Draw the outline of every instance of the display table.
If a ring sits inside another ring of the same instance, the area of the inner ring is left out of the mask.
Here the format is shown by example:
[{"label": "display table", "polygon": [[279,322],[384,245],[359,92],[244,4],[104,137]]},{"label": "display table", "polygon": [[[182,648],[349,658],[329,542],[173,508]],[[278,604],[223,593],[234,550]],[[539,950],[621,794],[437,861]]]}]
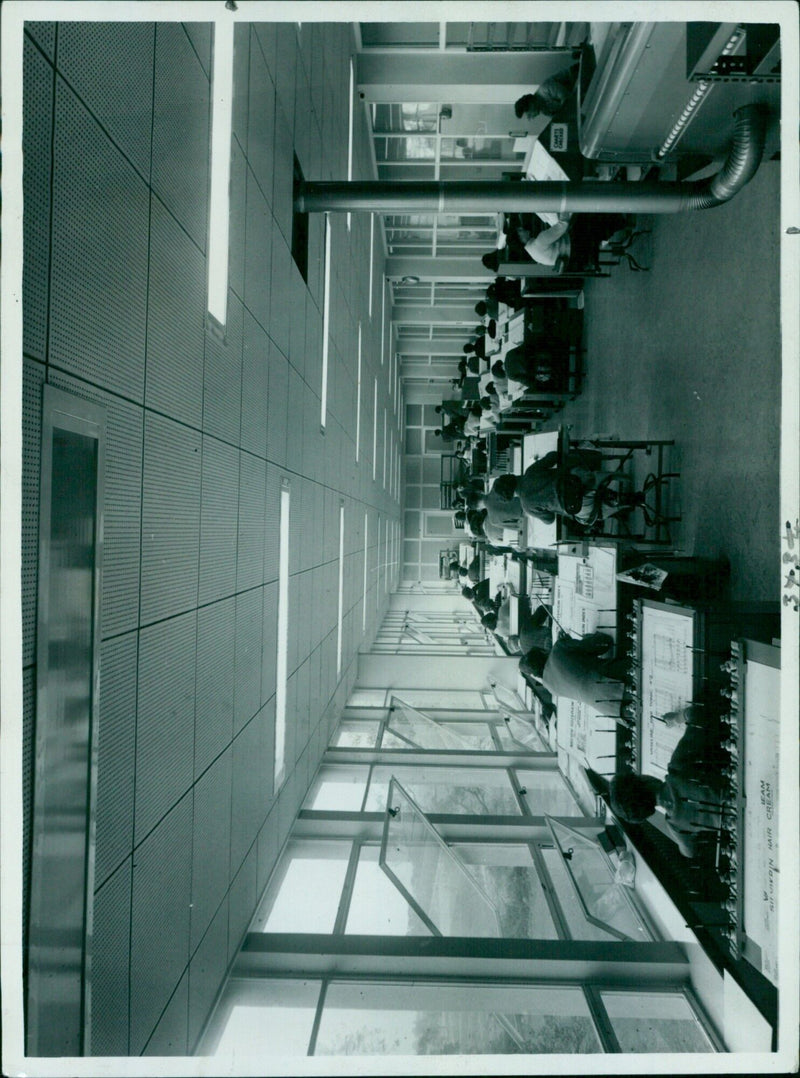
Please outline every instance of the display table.
[{"label": "display table", "polygon": [[[600,630],[616,641],[617,621],[617,551],[615,546],[581,542],[560,546],[558,558],[558,574],[554,582],[553,609],[553,641],[562,629],[577,638]],[[615,769],[617,726],[612,711],[604,714],[585,704],[559,696],[556,700],[557,714],[557,743],[560,751],[572,758],[573,763],[587,765],[600,774],[612,774]]]},{"label": "display table", "polygon": [[779,982],[778,926],[779,820],[780,678],[781,655],[779,648],[747,639],[732,642],[731,677],[730,743],[734,766],[727,799],[735,813],[737,842],[729,893],[736,912],[730,943],[734,955],[739,953],[776,986]]}]

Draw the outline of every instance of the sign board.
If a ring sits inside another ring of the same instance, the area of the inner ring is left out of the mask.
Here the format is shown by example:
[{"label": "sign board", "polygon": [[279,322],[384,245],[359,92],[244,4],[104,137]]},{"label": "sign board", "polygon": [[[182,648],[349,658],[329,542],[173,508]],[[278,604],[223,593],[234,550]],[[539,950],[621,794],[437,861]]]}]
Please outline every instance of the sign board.
[{"label": "sign board", "polygon": [[780,672],[777,649],[744,641],[744,678],[743,743],[738,750],[744,762],[743,777],[744,817],[743,854],[744,862],[743,927],[748,943],[755,943],[761,954],[745,946],[744,953],[774,984],[778,984],[777,902],[779,870],[778,823],[778,780],[780,725]]}]

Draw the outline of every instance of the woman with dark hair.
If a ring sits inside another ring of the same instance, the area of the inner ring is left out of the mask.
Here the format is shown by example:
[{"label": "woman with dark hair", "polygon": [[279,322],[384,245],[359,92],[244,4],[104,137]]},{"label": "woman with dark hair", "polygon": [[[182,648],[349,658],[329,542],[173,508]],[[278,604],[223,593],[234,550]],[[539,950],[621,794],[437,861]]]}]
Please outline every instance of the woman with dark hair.
[{"label": "woman with dark hair", "polygon": [[472,602],[478,613],[482,616],[495,612],[498,604],[496,599],[492,600],[490,591],[491,587],[489,579],[487,577],[471,588],[466,586],[462,587],[462,596]]},{"label": "woman with dark hair", "polygon": [[[723,767],[727,759],[721,747],[718,723],[702,724],[690,721],[669,762],[666,778],[662,781],[655,777],[624,774],[616,776],[609,785],[609,798],[611,809],[618,818],[629,823],[642,823],[659,810],[664,813],[668,830],[684,856],[688,858],[696,856],[706,836],[717,832],[722,822]],[[669,725],[684,723],[692,714],[691,706],[662,716]]]}]

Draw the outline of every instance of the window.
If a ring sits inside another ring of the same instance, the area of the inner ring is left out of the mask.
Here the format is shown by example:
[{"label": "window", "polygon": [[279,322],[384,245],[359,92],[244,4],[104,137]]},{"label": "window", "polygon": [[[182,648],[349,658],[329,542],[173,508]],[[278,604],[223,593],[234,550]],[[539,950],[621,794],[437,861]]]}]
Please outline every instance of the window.
[{"label": "window", "polygon": [[506,771],[502,769],[482,768],[421,767],[376,765],[373,769],[365,807],[367,811],[384,811],[390,779],[396,777],[425,813],[443,813],[489,815],[519,815],[521,811]]},{"label": "window", "polygon": [[315,1016],[320,988],[320,981],[239,979],[233,978],[227,984],[199,1050],[199,1055],[208,1055],[265,1058],[284,1055],[303,1056],[307,1054]]},{"label": "window", "polygon": [[379,729],[380,723],[376,721],[356,721],[348,722],[343,720],[339,725],[332,738],[331,745],[341,747],[363,747],[367,748],[375,746]]},{"label": "window", "polygon": [[638,990],[633,992],[601,991],[600,996],[622,1052],[654,1053],[659,1052],[714,1052],[713,1045],[683,993]]},{"label": "window", "polygon": [[314,1055],[384,1055],[560,1053],[598,1052],[602,1050],[583,992],[577,987],[501,986],[483,983],[449,984],[333,982],[327,990]]},{"label": "window", "polygon": [[269,887],[253,919],[252,930],[266,932],[333,932],[339,901],[350,854],[350,843],[299,839],[291,839],[276,867]]},{"label": "window", "polygon": [[345,766],[336,766],[322,765],[318,771],[317,776],[308,793],[304,807],[315,811],[360,811],[367,782],[367,768],[361,765]]},{"label": "window", "polygon": [[361,846],[353,890],[350,901],[346,927],[346,933],[370,935],[431,935],[431,931],[395,886],[379,864],[380,847],[375,844]]}]

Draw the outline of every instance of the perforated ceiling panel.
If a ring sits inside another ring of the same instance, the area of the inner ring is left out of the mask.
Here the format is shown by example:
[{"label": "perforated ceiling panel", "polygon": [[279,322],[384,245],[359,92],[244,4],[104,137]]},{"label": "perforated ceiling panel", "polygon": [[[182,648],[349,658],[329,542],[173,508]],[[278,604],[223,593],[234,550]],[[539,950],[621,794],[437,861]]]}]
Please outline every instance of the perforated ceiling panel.
[{"label": "perforated ceiling panel", "polygon": [[152,116],[152,70],[154,50],[154,24],[134,22],[64,22],[59,24],[58,67],[60,72],[107,131],[111,138],[135,166],[145,180],[149,181]]},{"label": "perforated ceiling panel", "polygon": [[229,224],[229,283],[232,290],[240,299],[244,300],[244,265],[245,243],[247,166],[245,157],[237,141],[233,138],[231,152],[230,199]]},{"label": "perforated ceiling panel", "polygon": [[233,953],[241,945],[244,934],[252,917],[257,897],[256,891],[257,847],[253,844],[236,878],[233,882],[229,894],[228,953],[229,962],[233,957]]},{"label": "perforated ceiling panel", "polygon": [[249,24],[240,22],[234,26],[234,79],[232,131],[243,151],[247,152],[249,59],[251,28]]},{"label": "perforated ceiling panel", "polygon": [[189,980],[188,971],[185,972],[162,1014],[154,1031],[143,1052],[144,1056],[185,1056],[187,1051],[188,1013],[188,994]]},{"label": "perforated ceiling panel", "polygon": [[229,292],[224,343],[208,333],[205,339],[205,367],[203,381],[203,428],[206,432],[231,443],[238,444],[240,435],[242,359],[242,305],[239,299]]},{"label": "perforated ceiling panel", "polygon": [[199,600],[203,603],[233,594],[236,586],[236,570],[239,470],[239,453],[235,448],[217,440],[204,436],[203,443]]},{"label": "perforated ceiling panel", "polygon": [[249,112],[248,135],[248,158],[252,171],[267,202],[272,206],[273,196],[273,159],[275,135],[275,89],[256,37],[251,37],[249,72]]},{"label": "perforated ceiling panel", "polygon": [[208,175],[209,171],[209,81],[181,24],[159,23],[156,29],[156,56],[152,169],[152,187],[203,252],[206,248]]},{"label": "perforated ceiling panel", "polygon": [[198,610],[198,623],[194,763],[195,778],[201,774],[231,741],[233,725],[235,620],[235,598],[230,598]]},{"label": "perforated ceiling panel", "polygon": [[286,462],[287,430],[287,408],[288,364],[281,352],[272,345],[270,352],[268,401],[267,440],[267,453],[269,460],[282,467]]},{"label": "perforated ceiling panel", "polygon": [[276,686],[277,636],[277,581],[265,586],[263,590],[263,617],[261,702],[265,703],[274,695]]},{"label": "perforated ceiling panel", "polygon": [[79,397],[102,404],[106,410],[106,454],[105,469],[103,568],[101,613],[101,634],[104,638],[134,629],[138,624],[143,422],[142,409],[52,369],[49,381],[54,385]]},{"label": "perforated ceiling panel", "polygon": [[43,365],[25,359],[23,363],[22,422],[23,445],[22,474],[22,528],[21,543],[22,577],[21,581],[22,601],[23,666],[35,662],[38,571],[38,542],[42,387],[45,377],[45,369]]},{"label": "perforated ceiling panel", "polygon": [[236,622],[234,700],[234,734],[238,733],[259,709],[261,688],[263,589],[259,587],[236,595]]},{"label": "perforated ceiling panel", "polygon": [[240,456],[238,543],[236,583],[237,590],[254,587],[263,583],[266,470],[266,461],[243,451]]},{"label": "perforated ceiling panel", "polygon": [[[246,173],[246,194],[244,276],[244,296],[246,305],[257,320],[265,329],[271,330],[270,311],[272,240],[271,216],[269,206],[251,170],[248,166]],[[279,314],[276,310],[276,317],[285,317],[285,311]]]},{"label": "perforated ceiling panel", "polygon": [[56,107],[52,263],[50,310],[50,362],[99,386],[141,402],[143,396],[149,200],[145,184],[61,80],[57,78]]},{"label": "perforated ceiling panel", "polygon": [[23,273],[23,349],[29,355],[45,361],[46,349],[50,224],[50,182],[53,93],[53,69],[26,37],[23,47],[23,87],[25,106],[23,121],[23,238],[24,250]]},{"label": "perforated ceiling panel", "polygon": [[195,605],[197,600],[200,516],[201,434],[148,412],[145,421],[144,496],[142,511],[142,558],[141,619],[143,623],[172,615]]},{"label": "perforated ceiling panel", "polygon": [[205,299],[205,260],[201,252],[159,200],[152,198],[150,234],[150,266],[145,404],[150,407],[196,427],[200,427],[202,404]]},{"label": "perforated ceiling panel", "polygon": [[188,1052],[193,1053],[196,1049],[196,1045],[227,969],[228,902],[226,900],[217,912],[197,952],[193,957],[189,973]]},{"label": "perforated ceiling panel", "polygon": [[25,31],[29,33],[43,50],[51,62],[54,58],[56,35],[56,24],[52,22],[31,22],[25,21]]},{"label": "perforated ceiling panel", "polygon": [[94,896],[92,968],[92,1005],[91,1052],[95,1055],[126,1055],[129,1050],[128,1034],[130,913],[131,907],[131,862],[130,857]]},{"label": "perforated ceiling panel", "polygon": [[[31,832],[33,801],[34,773],[35,703],[35,667],[30,667],[23,671],[22,682],[23,723],[22,728],[22,785],[23,807],[23,910],[28,910],[28,897],[30,892],[31,854]],[[23,951],[27,948],[28,917],[23,917]]]},{"label": "perforated ceiling panel", "polygon": [[193,952],[199,944],[228,888],[229,878],[229,845],[230,841],[232,754],[230,749],[223,754],[197,783],[194,795],[193,852],[191,932],[190,948]]},{"label": "perforated ceiling panel", "polygon": [[212,42],[213,32],[211,23],[184,23],[183,26],[207,76],[211,77]]},{"label": "perforated ceiling panel", "polygon": [[100,663],[99,741],[97,792],[97,826],[95,872],[95,884],[98,888],[132,850],[136,712],[137,662],[137,633],[133,632],[106,642],[101,646]]},{"label": "perforated ceiling panel", "polygon": [[264,714],[260,719],[251,721],[241,732],[233,744],[232,808],[230,846],[230,872],[232,876],[237,872],[257,834],[259,826],[266,814],[266,808],[260,813],[260,808],[271,785],[265,764]]},{"label": "perforated ceiling panel", "polygon": [[244,331],[242,377],[241,447],[258,456],[265,457],[267,449],[267,429],[269,362],[269,337],[246,309],[244,315]]},{"label": "perforated ceiling panel", "polygon": [[131,1054],[140,1054],[179,981],[188,961],[191,861],[192,797],[184,798],[137,851],[133,882],[131,941]]},{"label": "perforated ceiling panel", "polygon": [[193,759],[195,691],[196,616],[194,612],[152,626],[140,632],[136,739],[135,843],[139,843],[190,786],[193,780]]}]

